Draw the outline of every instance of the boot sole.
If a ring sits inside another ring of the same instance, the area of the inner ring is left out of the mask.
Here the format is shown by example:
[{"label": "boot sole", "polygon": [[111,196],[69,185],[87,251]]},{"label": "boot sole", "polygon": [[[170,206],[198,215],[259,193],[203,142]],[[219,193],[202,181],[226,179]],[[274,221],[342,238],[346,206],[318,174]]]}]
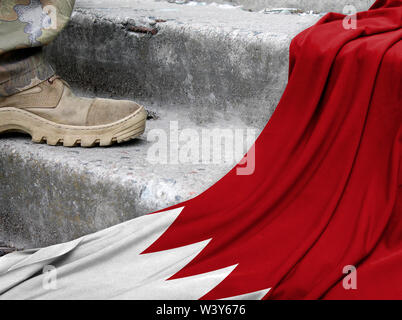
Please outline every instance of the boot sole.
[{"label": "boot sole", "polygon": [[0,109],[0,133],[11,131],[15,131],[27,133],[32,137],[32,142],[41,143],[45,142],[49,145],[62,145],[66,147],[70,147],[79,146],[83,147],[108,146],[114,143],[120,143],[134,139],[142,134],[145,130],[147,114],[144,108],[142,107],[132,114],[116,122],[104,125],[94,126],[78,126],[64,125],[53,122],[21,109],[5,107]]}]

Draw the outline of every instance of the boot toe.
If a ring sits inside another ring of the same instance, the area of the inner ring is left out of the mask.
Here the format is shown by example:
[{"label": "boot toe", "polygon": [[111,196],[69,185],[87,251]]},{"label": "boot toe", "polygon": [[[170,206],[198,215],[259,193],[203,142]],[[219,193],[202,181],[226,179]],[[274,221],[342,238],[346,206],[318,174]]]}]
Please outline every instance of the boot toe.
[{"label": "boot toe", "polygon": [[88,112],[87,121],[87,125],[90,126],[102,125],[112,123],[120,120],[135,113],[143,107],[134,102],[126,100],[122,100],[102,99],[96,98]]}]

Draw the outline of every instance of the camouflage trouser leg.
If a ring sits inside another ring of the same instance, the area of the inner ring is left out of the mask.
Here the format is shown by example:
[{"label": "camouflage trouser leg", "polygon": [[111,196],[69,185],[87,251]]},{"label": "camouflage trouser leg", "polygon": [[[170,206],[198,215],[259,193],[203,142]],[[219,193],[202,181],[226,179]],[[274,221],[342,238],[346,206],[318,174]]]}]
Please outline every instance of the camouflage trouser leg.
[{"label": "camouflage trouser leg", "polygon": [[67,23],[72,12],[75,0],[0,0],[0,97],[8,96],[36,85],[52,76],[54,72],[50,65],[46,62],[42,54],[42,47],[52,41],[64,27]]}]

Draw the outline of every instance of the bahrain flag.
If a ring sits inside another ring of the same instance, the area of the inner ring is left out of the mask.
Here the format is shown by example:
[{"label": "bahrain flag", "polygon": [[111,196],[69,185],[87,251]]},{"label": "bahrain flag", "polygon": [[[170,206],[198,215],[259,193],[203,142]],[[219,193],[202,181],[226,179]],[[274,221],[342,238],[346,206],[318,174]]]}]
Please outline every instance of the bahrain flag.
[{"label": "bahrain flag", "polygon": [[[253,147],[255,170],[252,175],[242,175],[238,172],[244,164],[239,164],[215,185],[194,199],[160,212],[148,215],[73,241],[46,248],[12,253],[0,259],[0,298],[75,299],[365,299],[402,299],[402,30],[402,0],[378,0],[368,11],[356,13],[355,26],[345,26],[345,15],[329,13],[316,24],[294,38],[290,47],[290,65],[288,85],[275,112]],[[349,286],[344,280],[346,270],[351,270],[357,278]],[[49,272],[42,273],[43,267],[54,266]],[[55,284],[53,290],[47,290],[52,284],[52,271]]]}]

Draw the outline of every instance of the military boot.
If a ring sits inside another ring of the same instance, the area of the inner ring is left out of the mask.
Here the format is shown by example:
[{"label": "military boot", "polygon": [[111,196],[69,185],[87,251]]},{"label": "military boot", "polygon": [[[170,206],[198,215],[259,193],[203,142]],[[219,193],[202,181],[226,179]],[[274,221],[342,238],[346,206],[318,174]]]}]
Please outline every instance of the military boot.
[{"label": "military boot", "polygon": [[36,86],[7,97],[0,97],[0,133],[8,131],[16,131],[28,133],[34,142],[46,142],[50,145],[79,146],[86,147],[99,146],[108,146],[115,142],[119,143],[136,138],[144,132],[147,114],[143,107],[131,101],[104,99],[97,98],[93,99],[78,97],[73,94],[68,84],[56,75]]}]

